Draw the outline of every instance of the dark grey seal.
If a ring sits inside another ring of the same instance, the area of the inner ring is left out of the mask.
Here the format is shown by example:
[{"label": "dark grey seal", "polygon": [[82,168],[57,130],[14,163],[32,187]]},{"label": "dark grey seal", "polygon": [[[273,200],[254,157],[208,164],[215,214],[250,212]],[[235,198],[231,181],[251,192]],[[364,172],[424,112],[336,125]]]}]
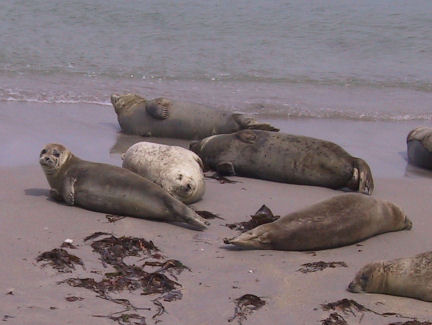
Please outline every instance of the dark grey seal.
[{"label": "dark grey seal", "polygon": [[119,123],[123,132],[143,136],[161,137],[191,139],[201,139],[211,135],[218,134],[231,133],[243,129],[261,129],[271,131],[278,131],[278,129],[266,123],[260,123],[250,117],[197,104],[173,101],[163,98],[148,100],[135,94],[118,95],[114,94],[111,97],[111,101],[117,115]]},{"label": "dark grey seal", "polygon": [[418,127],[410,132],[407,137],[407,151],[408,159],[409,163],[420,167],[428,169],[432,169],[432,128],[424,127]]},{"label": "dark grey seal", "polygon": [[256,130],[243,130],[232,134],[216,135],[190,144],[190,149],[199,155],[206,167],[213,169],[224,175],[236,175],[294,184],[321,186],[337,189],[346,188],[366,194],[371,194],[374,187],[371,171],[367,163],[362,159],[353,157],[339,146],[331,142],[308,137]]},{"label": "dark grey seal", "polygon": [[196,229],[205,229],[208,222],[184,204],[171,196],[160,187],[145,178],[126,169],[110,165],[82,160],[75,156],[66,148],[59,144],[47,144],[40,153],[40,163],[51,188],[50,194],[54,199],[62,201],[69,205],[76,205],[90,210],[113,214],[186,223]]},{"label": "dark grey seal", "polygon": [[273,222],[264,224],[231,239],[225,239],[225,243],[248,249],[268,249],[294,251],[317,250],[333,248],[353,244],[375,235],[387,232],[411,229],[412,223],[405,215],[402,210],[391,202],[379,200],[372,197],[357,193],[349,193],[340,195],[323,201],[301,210],[284,216]]}]

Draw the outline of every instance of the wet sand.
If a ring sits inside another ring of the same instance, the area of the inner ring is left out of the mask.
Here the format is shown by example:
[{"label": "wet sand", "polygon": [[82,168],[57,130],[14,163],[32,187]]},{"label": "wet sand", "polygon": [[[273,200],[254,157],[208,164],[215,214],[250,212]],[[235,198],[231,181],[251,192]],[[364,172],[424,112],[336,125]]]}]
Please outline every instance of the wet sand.
[{"label": "wet sand", "polygon": [[[56,283],[72,275],[55,271],[50,266],[42,267],[35,259],[41,253],[57,247],[67,238],[73,239],[78,248],[70,252],[83,258],[86,268],[77,267],[73,276],[89,277],[92,270],[100,269],[100,262],[83,239],[96,231],[143,238],[153,241],[165,255],[181,261],[191,269],[178,276],[183,296],[181,300],[163,303],[167,312],[158,318],[165,324],[226,324],[234,313],[234,300],[247,293],[254,294],[265,300],[267,304],[249,316],[242,324],[320,324],[331,312],[322,310],[321,305],[345,298],[352,299],[368,308],[381,313],[390,312],[432,321],[431,304],[413,299],[373,294],[351,294],[345,289],[361,266],[375,260],[410,256],[432,249],[432,239],[430,235],[432,203],[430,199],[432,173],[407,165],[405,137],[417,125],[431,125],[415,122],[359,122],[343,120],[278,120],[262,117],[289,133],[307,135],[331,140],[341,145],[351,154],[365,159],[371,166],[375,181],[374,197],[390,200],[402,207],[413,223],[413,230],[380,235],[351,246],[315,252],[241,251],[228,248],[223,243],[223,238],[236,235],[225,224],[246,220],[264,203],[278,215],[283,215],[341,193],[330,189],[286,184],[236,177],[234,184],[221,184],[211,178],[206,180],[207,189],[203,200],[193,205],[195,209],[211,211],[225,220],[215,219],[207,231],[198,232],[171,224],[127,217],[110,224],[104,214],[56,203],[48,198],[49,187],[38,163],[39,151],[48,142],[60,142],[84,159],[121,165],[120,153],[140,138],[121,134],[114,113],[110,107],[95,105],[48,105],[33,103],[0,103],[0,239],[1,243],[0,286],[0,318],[12,324],[114,324],[110,319],[92,317],[122,311],[122,307],[97,297],[94,292]],[[338,312],[351,324],[387,324],[408,319],[378,316],[367,312],[356,312],[355,316]],[[150,297],[135,293],[118,293],[115,297],[126,297],[141,307],[151,307],[152,311],[143,311],[148,324],[155,323],[151,316],[156,313]],[[311,274],[297,271],[303,263],[343,261],[348,267],[329,268]],[[173,139],[151,139],[159,142],[186,146],[187,142]],[[81,301],[69,302],[64,299],[68,296],[83,297]]]}]

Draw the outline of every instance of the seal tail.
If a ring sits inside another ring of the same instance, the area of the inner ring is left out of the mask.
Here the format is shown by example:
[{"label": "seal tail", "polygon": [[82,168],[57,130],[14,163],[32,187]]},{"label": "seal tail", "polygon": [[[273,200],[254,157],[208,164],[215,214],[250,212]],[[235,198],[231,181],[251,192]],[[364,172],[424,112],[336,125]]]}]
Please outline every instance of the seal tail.
[{"label": "seal tail", "polygon": [[358,186],[355,190],[359,192],[364,194],[371,195],[374,189],[374,184],[373,180],[372,173],[369,166],[364,160],[356,157],[353,166],[358,172]]},{"label": "seal tail", "polygon": [[241,128],[242,129],[252,129],[270,131],[277,132],[280,130],[279,129],[267,123],[262,123],[255,120],[254,118],[245,116],[242,114],[233,114],[234,119]]}]

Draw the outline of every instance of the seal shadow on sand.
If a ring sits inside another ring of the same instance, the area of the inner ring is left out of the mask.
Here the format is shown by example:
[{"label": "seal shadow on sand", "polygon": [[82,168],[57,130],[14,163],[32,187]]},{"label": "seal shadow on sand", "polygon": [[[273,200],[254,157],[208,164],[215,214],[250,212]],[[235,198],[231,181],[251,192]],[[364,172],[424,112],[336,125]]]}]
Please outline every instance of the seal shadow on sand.
[{"label": "seal shadow on sand", "polygon": [[55,201],[50,198],[49,194],[49,190],[45,188],[31,188],[27,189],[24,189],[25,195],[34,196],[44,196],[53,201]]},{"label": "seal shadow on sand", "polygon": [[432,178],[432,171],[425,168],[418,167],[413,165],[409,163],[408,158],[406,151],[402,151],[404,152],[399,152],[399,155],[405,160],[406,164],[404,176],[409,177],[423,177]]}]

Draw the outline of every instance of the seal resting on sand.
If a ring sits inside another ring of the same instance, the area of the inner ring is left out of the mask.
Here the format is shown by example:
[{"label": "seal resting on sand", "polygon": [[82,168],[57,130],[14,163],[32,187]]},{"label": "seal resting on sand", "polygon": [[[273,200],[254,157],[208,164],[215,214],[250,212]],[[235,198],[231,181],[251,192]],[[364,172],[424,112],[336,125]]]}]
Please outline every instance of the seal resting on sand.
[{"label": "seal resting on sand", "polygon": [[227,244],[232,244],[242,248],[251,249],[267,249],[297,251],[328,249],[353,244],[370,237],[382,233],[412,228],[412,224],[399,207],[387,201],[378,200],[372,197],[357,193],[349,193],[340,195],[315,204],[299,211],[284,216],[273,222],[261,225],[234,238],[223,240]]},{"label": "seal resting on sand", "polygon": [[205,186],[202,161],[195,153],[182,147],[159,144],[148,142],[140,142],[131,146],[122,157],[123,159],[123,167],[128,169],[148,179],[157,184],[177,199],[187,204],[195,202],[201,199],[205,191]]},{"label": "seal resting on sand", "polygon": [[278,131],[278,129],[266,123],[260,123],[250,117],[244,115],[216,109],[197,104],[172,101],[165,98],[160,98],[148,100],[135,94],[120,95],[114,94],[111,97],[111,101],[117,115],[119,123],[123,132],[143,136],[176,138],[191,139],[200,139],[214,134],[229,133],[244,129],[261,129],[271,131]]},{"label": "seal resting on sand", "polygon": [[432,302],[432,250],[412,257],[395,259],[388,261],[380,261],[368,264],[359,271],[352,282],[348,285],[348,291],[355,293],[363,292],[372,293],[379,293],[392,295],[409,297],[425,301]]},{"label": "seal resting on sand", "polygon": [[41,152],[39,161],[51,188],[50,194],[54,199],[62,201],[69,205],[76,205],[89,210],[113,214],[186,223],[197,229],[205,229],[208,222],[199,216],[192,210],[181,202],[174,198],[157,185],[141,176],[126,169],[106,164],[85,161],[73,155],[67,148],[59,144],[47,144]]},{"label": "seal resting on sand", "polygon": [[424,168],[428,169],[432,169],[432,128],[426,127],[418,127],[410,132],[407,137],[407,149],[408,161],[412,164]]},{"label": "seal resting on sand", "polygon": [[337,189],[346,188],[366,194],[371,194],[374,186],[371,170],[366,162],[362,159],[353,157],[342,148],[334,143],[310,137],[256,130],[243,130],[232,134],[216,135],[190,143],[190,149],[200,156],[206,167],[213,169],[224,175],[236,175],[294,184],[321,186]]}]

